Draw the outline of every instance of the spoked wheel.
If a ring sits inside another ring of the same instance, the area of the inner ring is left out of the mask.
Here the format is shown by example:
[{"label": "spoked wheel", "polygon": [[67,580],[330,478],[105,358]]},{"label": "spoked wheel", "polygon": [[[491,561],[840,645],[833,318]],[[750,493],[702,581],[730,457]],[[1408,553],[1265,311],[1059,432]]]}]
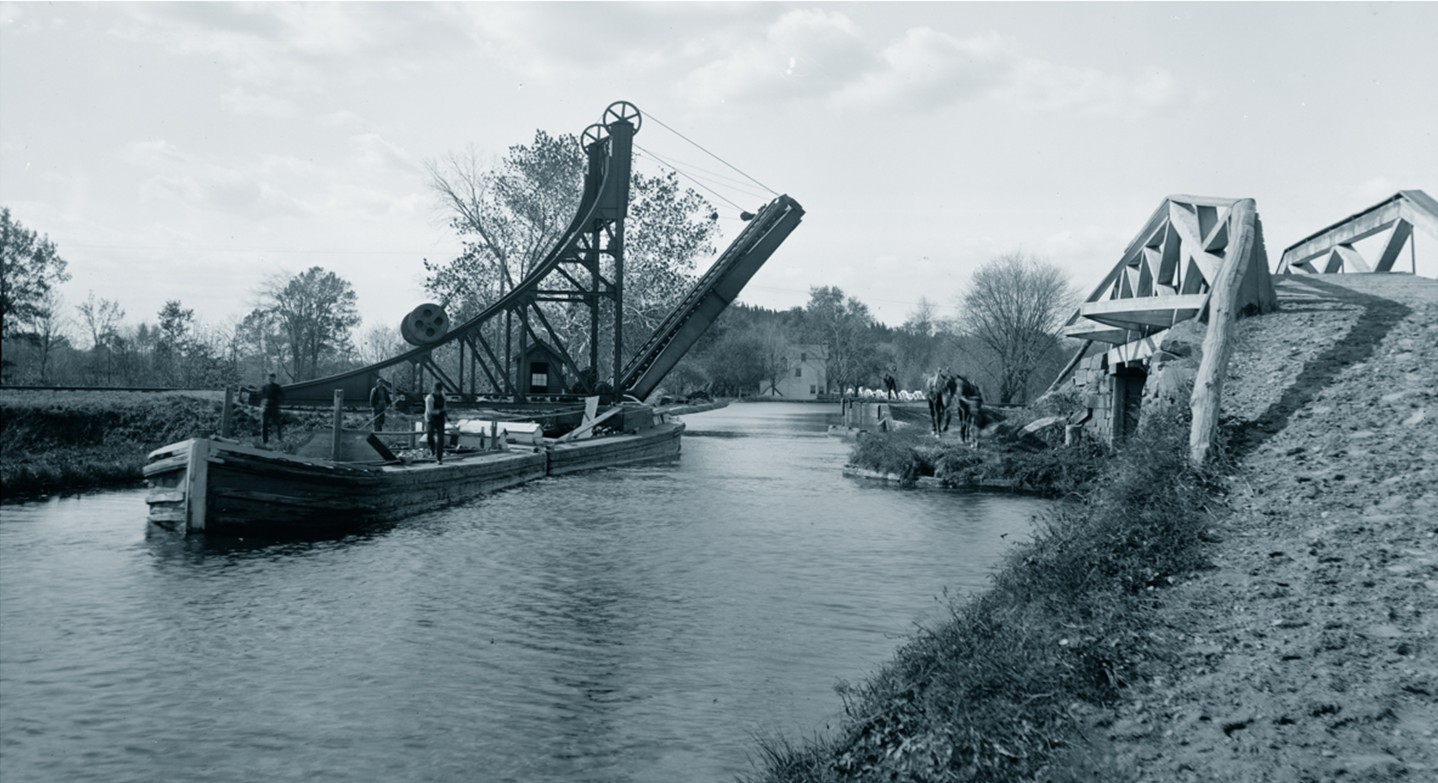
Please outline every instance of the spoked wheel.
[{"label": "spoked wheel", "polygon": [[587,149],[597,143],[605,141],[609,137],[608,129],[604,124],[598,123],[594,123],[585,128],[581,135],[580,141],[582,149]]},{"label": "spoked wheel", "polygon": [[602,123],[606,126],[622,121],[629,122],[633,127],[636,134],[642,126],[642,116],[638,108],[628,101],[615,101],[605,110]]}]

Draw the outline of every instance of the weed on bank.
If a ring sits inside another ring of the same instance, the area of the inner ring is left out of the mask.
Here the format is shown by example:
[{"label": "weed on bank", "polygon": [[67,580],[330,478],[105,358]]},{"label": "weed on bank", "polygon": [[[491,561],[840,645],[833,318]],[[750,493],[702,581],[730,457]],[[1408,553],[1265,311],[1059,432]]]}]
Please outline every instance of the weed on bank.
[{"label": "weed on bank", "polygon": [[1110,704],[1158,652],[1148,632],[1155,591],[1204,566],[1204,536],[1216,485],[1187,464],[1187,422],[1182,413],[1146,421],[1142,432],[1101,465],[1101,474],[1079,501],[1059,506],[1039,520],[1032,539],[1013,548],[995,574],[990,590],[954,604],[949,621],[913,637],[871,681],[843,690],[846,720],[835,735],[801,745],[782,739],[762,742],[759,781],[949,781],[1066,780],[1080,734],[1073,706]]}]

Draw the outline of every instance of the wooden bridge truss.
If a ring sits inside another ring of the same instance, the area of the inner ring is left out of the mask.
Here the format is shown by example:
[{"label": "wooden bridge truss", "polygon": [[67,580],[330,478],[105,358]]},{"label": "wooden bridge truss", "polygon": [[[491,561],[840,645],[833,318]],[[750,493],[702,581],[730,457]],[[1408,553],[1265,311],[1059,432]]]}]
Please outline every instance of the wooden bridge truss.
[{"label": "wooden bridge truss", "polygon": [[[1403,190],[1388,199],[1316,232],[1285,249],[1279,262],[1277,274],[1312,274],[1390,272],[1402,270],[1403,249],[1407,247],[1412,267],[1416,270],[1416,245],[1414,233],[1416,227],[1438,240],[1438,202],[1421,190]],[[1376,258],[1366,257],[1355,247],[1360,241],[1386,234],[1379,245]]]},{"label": "wooden bridge truss", "polygon": [[1248,315],[1276,310],[1277,297],[1268,270],[1261,223],[1255,210],[1241,213],[1233,209],[1238,199],[1175,195],[1164,200],[1127,247],[1119,261],[1070,317],[1064,329],[1065,336],[1085,340],[1084,348],[1060,377],[1061,381],[1093,343],[1109,344],[1109,365],[1113,367],[1147,358],[1156,348],[1163,333],[1177,323],[1206,313],[1212,288],[1223,266],[1238,260],[1230,257],[1231,238],[1239,234],[1234,219],[1252,221],[1246,228],[1257,240],[1245,247],[1258,257],[1246,260],[1246,271],[1238,289],[1237,308]]}]

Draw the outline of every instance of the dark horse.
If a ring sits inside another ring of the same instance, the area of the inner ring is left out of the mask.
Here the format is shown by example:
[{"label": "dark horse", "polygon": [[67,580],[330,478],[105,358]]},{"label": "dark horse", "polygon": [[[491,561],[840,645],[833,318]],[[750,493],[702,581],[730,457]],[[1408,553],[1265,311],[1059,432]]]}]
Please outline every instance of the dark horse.
[{"label": "dark horse", "polygon": [[961,442],[967,443],[977,448],[979,429],[982,425],[982,393],[978,386],[963,376],[955,376],[953,381],[957,388],[956,396],[959,413]]},{"label": "dark horse", "polygon": [[965,377],[945,371],[938,372],[926,381],[926,396],[931,417],[931,430],[937,436],[949,429],[954,408],[958,407],[961,442],[977,446],[978,428],[982,414],[982,394],[978,386]]},{"label": "dark horse", "polygon": [[955,377],[942,370],[927,379],[925,390],[931,421],[931,431],[937,436],[948,430],[952,415],[952,400],[958,388]]}]

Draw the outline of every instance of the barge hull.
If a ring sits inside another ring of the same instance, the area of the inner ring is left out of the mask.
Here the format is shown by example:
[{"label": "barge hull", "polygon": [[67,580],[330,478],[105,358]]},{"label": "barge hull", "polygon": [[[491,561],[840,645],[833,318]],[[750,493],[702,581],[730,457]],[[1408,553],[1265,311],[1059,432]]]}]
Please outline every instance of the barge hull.
[{"label": "barge hull", "polygon": [[372,463],[341,463],[278,453],[217,439],[201,438],[168,445],[151,453],[143,473],[151,487],[147,499],[151,523],[183,533],[204,532],[231,535],[293,535],[322,534],[387,521],[459,503],[543,477],[678,457],[683,423],[667,422],[641,432],[553,445],[546,450],[489,452],[454,456],[442,463],[394,464]]}]

